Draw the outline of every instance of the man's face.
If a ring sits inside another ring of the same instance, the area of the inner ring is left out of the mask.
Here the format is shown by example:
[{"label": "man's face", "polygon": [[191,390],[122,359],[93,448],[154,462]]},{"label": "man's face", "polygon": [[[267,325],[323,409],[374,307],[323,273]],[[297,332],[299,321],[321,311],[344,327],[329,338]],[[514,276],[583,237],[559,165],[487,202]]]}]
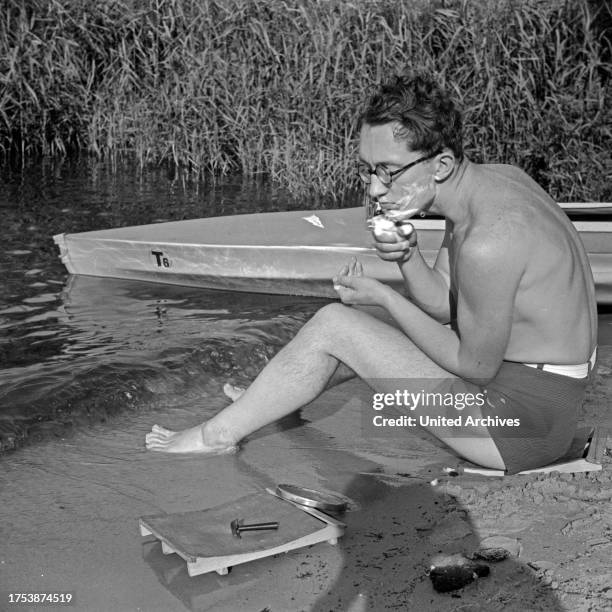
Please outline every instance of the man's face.
[{"label": "man's face", "polygon": [[[359,161],[367,164],[372,172],[378,164],[384,165],[392,172],[400,169],[410,163],[424,157],[421,152],[410,151],[406,141],[395,137],[393,131],[397,124],[391,123],[375,126],[365,123],[362,127],[360,135],[359,152]],[[417,183],[428,183],[432,175],[431,165],[434,159],[429,159],[419,163],[394,177],[391,185],[383,183],[374,173],[370,177],[370,185],[365,185],[370,199],[381,204],[384,210],[386,204],[393,204],[398,202],[406,195],[407,191]],[[432,202],[427,202],[421,209],[429,206]]]}]

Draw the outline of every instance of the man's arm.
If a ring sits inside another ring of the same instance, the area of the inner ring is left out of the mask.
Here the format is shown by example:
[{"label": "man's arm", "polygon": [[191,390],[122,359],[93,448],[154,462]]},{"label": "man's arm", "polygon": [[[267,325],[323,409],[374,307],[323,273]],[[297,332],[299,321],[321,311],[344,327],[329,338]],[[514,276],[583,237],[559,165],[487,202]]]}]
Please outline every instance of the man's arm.
[{"label": "man's arm", "polygon": [[[396,261],[404,279],[404,284],[411,301],[440,323],[448,323],[451,319],[450,269],[448,247],[450,240],[450,227],[447,221],[443,240],[433,269],[426,263],[415,241],[414,246],[410,246],[412,235],[403,241],[395,242],[383,242],[377,241],[375,245],[381,258],[387,261]],[[413,251],[407,261],[403,261],[409,248]]]},{"label": "man's arm", "polygon": [[412,301],[440,323],[448,323],[452,318],[451,305],[449,256],[448,247],[450,240],[449,222],[447,220],[444,237],[433,268],[426,263],[418,247],[407,262],[398,264],[404,280],[405,286]]},{"label": "man's arm", "polygon": [[407,335],[420,349],[445,370],[466,379],[486,381],[494,377],[504,358],[511,332],[515,297],[524,268],[524,254],[508,234],[504,236],[473,238],[463,244],[457,260],[457,325],[458,333],[442,325],[392,290],[386,292],[384,305]]}]

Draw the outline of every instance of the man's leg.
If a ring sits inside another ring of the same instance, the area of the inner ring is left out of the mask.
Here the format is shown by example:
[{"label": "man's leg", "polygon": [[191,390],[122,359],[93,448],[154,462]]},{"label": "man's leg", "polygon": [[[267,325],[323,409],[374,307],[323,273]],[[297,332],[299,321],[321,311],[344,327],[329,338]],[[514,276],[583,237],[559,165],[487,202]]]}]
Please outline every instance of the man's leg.
[{"label": "man's leg", "polygon": [[[453,376],[432,361],[399,330],[365,312],[336,303],[323,307],[265,367],[244,393],[230,405],[204,424],[181,432],[174,432],[155,426],[146,439],[147,448],[167,452],[214,452],[234,446],[247,435],[311,402],[327,387],[335,372],[345,379],[351,371],[370,383],[384,385],[383,381],[407,379],[411,376],[421,378],[448,378]],[[503,470],[503,460],[485,428],[471,428],[474,438],[455,437],[442,428],[433,427],[428,430],[463,456],[479,464]],[[463,410],[463,415],[481,416],[478,407]],[[394,392],[388,387],[376,391]]]},{"label": "man's leg", "polygon": [[[333,387],[356,377],[356,373],[344,363],[340,362],[326,385],[325,390],[333,388]],[[397,324],[384,308],[380,307],[374,307],[355,305],[352,308],[365,312],[399,329]],[[223,388],[225,395],[234,402],[247,390],[243,387],[235,386],[230,383],[226,383]]]}]

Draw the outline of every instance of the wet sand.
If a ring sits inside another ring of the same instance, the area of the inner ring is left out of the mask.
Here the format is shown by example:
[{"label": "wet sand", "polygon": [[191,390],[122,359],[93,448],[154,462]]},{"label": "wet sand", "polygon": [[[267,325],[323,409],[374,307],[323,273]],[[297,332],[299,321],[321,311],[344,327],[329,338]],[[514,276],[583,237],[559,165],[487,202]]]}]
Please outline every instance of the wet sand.
[{"label": "wet sand", "polygon": [[[0,521],[4,538],[0,550],[0,609],[48,609],[6,605],[6,592],[74,592],[75,604],[70,609],[101,612],[130,610],[299,611],[415,609],[424,610],[607,610],[612,606],[612,458],[604,457],[604,471],[594,474],[518,476],[496,479],[470,475],[450,477],[441,472],[444,466],[458,464],[455,456],[426,437],[410,433],[404,438],[371,438],[361,434],[361,412],[369,398],[368,388],[360,382],[350,382],[328,392],[295,417],[255,434],[237,455],[213,457],[181,457],[145,452],[142,441],[152,422],[178,428],[194,424],[195,408],[172,414],[172,422],[165,421],[163,410],[117,418],[108,424],[70,438],[30,446],[0,458]],[[184,561],[175,555],[163,555],[159,542],[139,536],[138,517],[212,507],[281,482],[340,492],[352,501],[343,519],[349,528],[336,546],[322,544],[234,567],[226,577],[214,573],[188,578]],[[452,594],[436,594],[425,572],[435,553],[474,552],[482,538],[499,534],[520,540],[522,555],[491,565],[491,574]],[[601,348],[598,367],[580,422],[612,427],[612,347]]]}]

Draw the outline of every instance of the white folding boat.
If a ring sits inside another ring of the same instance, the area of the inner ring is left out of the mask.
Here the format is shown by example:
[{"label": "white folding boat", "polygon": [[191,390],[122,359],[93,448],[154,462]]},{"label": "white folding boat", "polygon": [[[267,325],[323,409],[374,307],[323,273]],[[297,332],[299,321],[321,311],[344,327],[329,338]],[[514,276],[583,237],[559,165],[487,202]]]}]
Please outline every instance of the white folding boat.
[{"label": "white folding boat", "polygon": [[[397,265],[379,260],[373,249],[371,232],[366,228],[363,207],[344,209],[261,213],[187,220],[54,236],[63,262],[71,274],[109,277],[208,288],[262,293],[336,297],[330,280],[353,255],[363,262],[366,274],[393,285],[402,282]],[[561,204],[577,229],[585,245],[594,274],[599,303],[612,303],[612,203],[588,203],[584,204]],[[411,219],[418,232],[420,248],[428,262],[433,263],[444,232],[444,219]]]}]

